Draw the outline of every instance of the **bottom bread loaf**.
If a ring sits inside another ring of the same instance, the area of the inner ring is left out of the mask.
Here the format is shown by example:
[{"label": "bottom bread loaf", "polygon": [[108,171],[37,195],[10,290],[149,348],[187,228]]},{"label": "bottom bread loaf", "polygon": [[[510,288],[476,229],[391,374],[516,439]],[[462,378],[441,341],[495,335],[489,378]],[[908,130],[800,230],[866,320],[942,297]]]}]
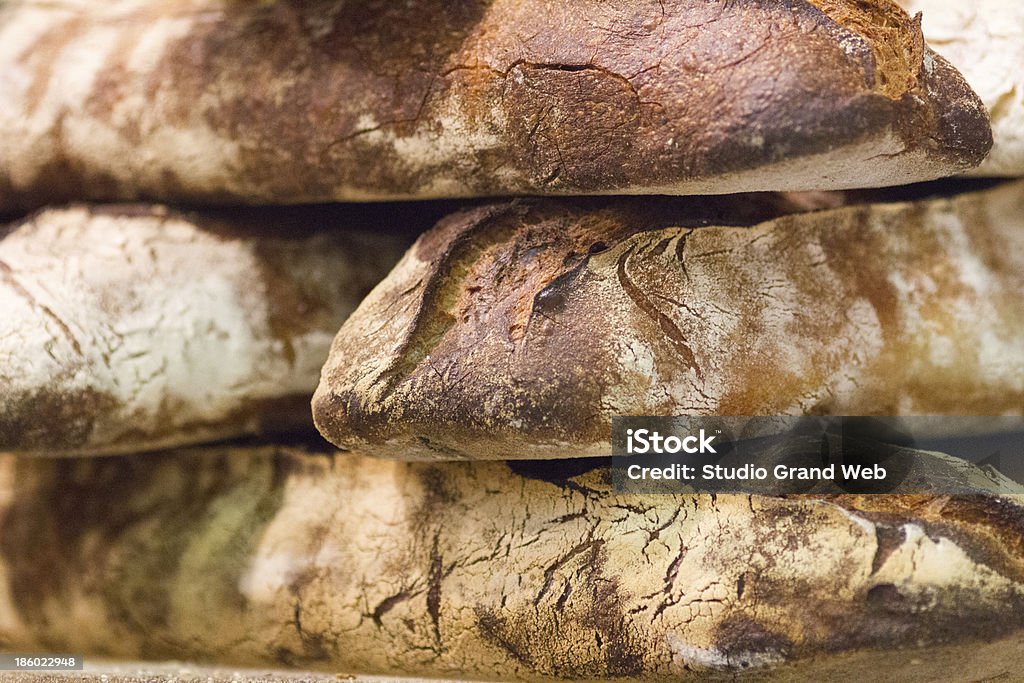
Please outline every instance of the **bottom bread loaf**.
[{"label": "bottom bread loaf", "polygon": [[950,670],[978,679],[1024,668],[1024,508],[1016,500],[992,495],[934,496],[856,496],[628,495],[613,492],[608,469],[586,460],[550,463],[407,463],[308,453],[285,446],[196,450],[138,457],[62,460],[0,459],[0,651],[54,651],[117,659],[172,659],[357,673],[494,679],[730,677],[738,673],[776,679],[861,680],[874,669],[901,680],[935,680]]}]

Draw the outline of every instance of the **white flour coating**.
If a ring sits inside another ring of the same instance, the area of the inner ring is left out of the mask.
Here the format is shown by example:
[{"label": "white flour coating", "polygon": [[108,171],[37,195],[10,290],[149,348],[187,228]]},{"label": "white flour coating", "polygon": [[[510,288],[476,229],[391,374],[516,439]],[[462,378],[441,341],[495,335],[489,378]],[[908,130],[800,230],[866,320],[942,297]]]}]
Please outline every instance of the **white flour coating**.
[{"label": "white flour coating", "polygon": [[822,152],[738,172],[724,173],[712,180],[688,180],[656,187],[636,186],[610,192],[596,192],[596,194],[654,194],[677,195],[704,194],[727,194],[745,192],[763,185],[765,176],[773,178],[773,189],[780,191],[804,191],[886,187],[933,179],[942,175],[938,165],[923,149],[907,150],[901,140],[890,130],[882,134],[873,135],[863,141]]},{"label": "white flour coating", "polygon": [[[836,346],[846,352],[851,360],[848,366],[838,366],[825,379],[822,383],[823,390],[839,405],[848,405],[856,402],[861,388],[857,368],[870,358],[880,353],[884,344],[881,332],[881,326],[876,312],[867,301],[857,300],[848,303],[845,314],[846,325],[835,341]],[[815,405],[815,396],[806,396],[800,406],[802,413],[813,409]],[[803,359],[805,371],[815,369],[807,365],[807,360]]]},{"label": "white flour coating", "polygon": [[[135,72],[142,73],[155,68],[161,57],[161,53],[170,41],[185,37],[194,23],[186,18],[166,17],[155,19],[151,25],[145,28],[129,54],[126,64],[128,69]],[[135,93],[134,97],[140,97],[139,93]]]},{"label": "white flour coating", "polygon": [[[1024,387],[1024,348],[1017,329],[999,323],[1006,318],[1000,307],[1002,286],[993,277],[992,271],[981,259],[971,244],[964,222],[970,219],[958,215],[950,204],[929,213],[928,219],[938,238],[958,257],[943,265],[954,270],[961,287],[954,296],[944,295],[945,315],[939,316],[929,309],[928,299],[942,296],[940,280],[950,280],[948,271],[893,270],[889,278],[901,296],[900,313],[911,335],[927,346],[928,353],[916,358],[909,357],[908,362],[918,364],[924,373],[929,365],[953,369],[964,361],[964,340],[969,338],[978,358],[986,359],[975,366],[978,379],[987,383],[1002,384],[1011,390],[1021,391]],[[1007,213],[999,220],[1010,223],[1020,230],[1021,217]]]},{"label": "white flour coating", "polygon": [[369,144],[390,146],[403,164],[422,172],[429,171],[432,177],[430,183],[421,190],[422,196],[439,198],[472,194],[472,190],[459,179],[458,166],[482,151],[499,147],[503,143],[496,131],[503,131],[507,125],[507,117],[498,106],[491,107],[489,120],[477,121],[465,113],[464,95],[455,90],[448,93],[436,113],[437,125],[429,130],[419,129],[411,135],[400,135],[378,123],[371,113],[360,115],[357,125],[359,130],[363,130],[362,139]]},{"label": "white flour coating", "polygon": [[[219,103],[212,97],[196,103],[186,124],[175,126],[154,113],[168,95],[163,84],[151,96],[140,89],[128,89],[110,104],[111,112],[98,116],[89,111],[90,98],[97,92],[96,81],[120,46],[125,35],[114,19],[146,7],[144,2],[121,2],[103,10],[111,14],[111,25],[94,27],[73,40],[62,40],[53,55],[30,51],[44,35],[62,24],[53,17],[58,8],[69,7],[66,22],[74,21],[76,4],[64,2],[54,6],[14,3],[0,26],[0,62],[5,65],[0,77],[7,106],[0,108],[0,128],[9,132],[5,137],[4,169],[16,187],[28,187],[40,181],[48,161],[71,150],[87,168],[103,169],[120,187],[142,182],[152,185],[165,182],[163,169],[173,165],[178,183],[186,190],[200,194],[212,186],[234,188],[240,153],[238,144],[215,133],[202,116],[205,108]],[[133,42],[126,62],[127,78],[146,79],[166,46],[194,31],[204,20],[204,14],[194,10],[201,5],[212,12],[220,3],[183,3],[176,14],[156,20]],[[37,72],[40,59],[53,59],[44,81]]]},{"label": "white flour coating", "polygon": [[[20,306],[30,314],[17,326],[20,352],[34,372],[28,375],[13,372],[10,381],[45,386],[55,373],[73,372],[69,390],[92,386],[116,396],[127,413],[155,414],[166,399],[196,404],[179,419],[221,417],[244,395],[257,396],[308,389],[308,378],[284,375],[281,387],[266,382],[266,370],[253,373],[253,360],[279,357],[268,344],[267,311],[259,292],[249,292],[244,284],[257,266],[249,244],[224,244],[182,222],[148,221],[125,232],[121,221],[105,217],[89,220],[83,210],[62,214],[43,214],[36,230],[17,232],[2,243],[2,256],[17,280],[40,306],[46,306],[70,328],[83,352],[80,357],[52,320],[39,315],[35,307]],[[37,350],[55,342],[54,355],[43,362]],[[22,300],[9,287],[3,290],[4,299]],[[85,254],[77,251],[90,242],[101,247]]]},{"label": "white flour coating", "polygon": [[[724,397],[734,388],[733,357],[745,351],[721,341],[743,339],[742,325],[756,324],[762,339],[790,340],[799,338],[806,325],[806,308],[801,292],[789,281],[784,269],[773,265],[773,242],[767,240],[764,249],[751,249],[735,259],[727,273],[719,263],[693,258],[688,251],[687,279],[682,278],[678,263],[672,258],[677,239],[657,257],[648,248],[664,236],[648,239],[642,233],[591,260],[591,271],[613,271],[615,261],[626,251],[639,244],[636,257],[651,269],[650,261],[661,261],[654,268],[664,276],[661,292],[683,296],[682,305],[659,306],[689,337],[702,377],[693,369],[680,370],[676,364],[667,363],[651,348],[663,340],[642,327],[639,314],[631,327],[621,329],[621,337],[612,341],[621,349],[617,364],[618,380],[607,386],[601,408],[607,415],[651,412],[659,404],[666,413],[716,413]],[[821,341],[821,346],[834,349],[834,353],[869,356],[878,353],[882,346],[880,322],[872,307],[865,301],[848,301],[843,329],[833,337]],[[806,346],[793,343],[771,344],[773,361],[792,375],[801,377],[818,370],[816,357],[807,353]],[[767,305],[744,310],[731,295],[729,286],[730,280],[758,282]],[[849,377],[857,368],[839,367],[822,386],[838,398],[855,395],[858,387]],[[605,277],[600,298],[608,302],[624,298],[615,277]],[[786,413],[805,414],[822,396],[796,396]],[[803,249],[809,260],[820,260],[821,246],[811,243]],[[622,315],[637,314],[634,304],[621,300]],[[751,340],[757,348],[765,342]],[[828,269],[827,261],[819,266]]]},{"label": "white flour coating", "polygon": [[[731,671],[836,658],[867,649],[889,664],[932,653],[937,645],[1022,631],[1021,550],[1000,538],[1020,533],[1019,502],[989,497],[922,497],[907,506],[902,496],[850,496],[636,495],[616,493],[604,468],[555,483],[517,473],[503,463],[410,463],[265,448],[206,448],[141,458],[95,459],[73,464],[86,514],[69,525],[67,506],[53,506],[70,468],[63,463],[0,456],[0,468],[16,463],[18,487],[5,498],[0,478],[0,517],[49,532],[39,534],[40,554],[0,556],[10,582],[0,582],[0,605],[40,569],[38,557],[45,557],[62,590],[10,601],[11,616],[0,615],[0,638],[12,649],[48,643],[51,648],[120,658],[137,657],[158,647],[170,656],[259,665],[305,655],[309,666],[330,671],[368,671],[491,680],[703,680],[707,669]],[[136,515],[111,520],[100,505],[111,497]],[[129,482],[109,475],[127,466],[134,472]],[[630,653],[628,671],[614,654]],[[833,680],[808,674],[798,680]],[[878,628],[893,623],[913,628]]]},{"label": "white flour coating", "polygon": [[[591,277],[603,274],[601,295],[594,297],[612,304],[618,316],[632,317],[631,324],[619,326],[620,336],[612,341],[620,348],[617,380],[606,387],[601,406],[605,414],[658,414],[656,407],[667,414],[717,413],[730,392],[749,379],[737,374],[734,364],[737,357],[770,351],[771,361],[784,376],[807,377],[821,370],[821,355],[808,353],[809,345],[845,358],[871,358],[883,348],[882,328],[876,312],[867,301],[845,298],[841,273],[834,272],[819,243],[812,239],[779,257],[779,249],[786,238],[781,228],[776,233],[756,230],[744,246],[740,239],[731,240],[729,263],[700,257],[703,247],[691,249],[687,242],[685,276],[674,254],[679,236],[659,253],[651,248],[665,238],[664,234],[640,233],[589,261]],[[659,288],[647,291],[660,310],[678,325],[688,343],[700,372],[668,362],[652,347],[663,345],[663,332],[650,328],[650,321],[626,298],[614,274],[616,262],[630,250],[639,266],[660,274]],[[807,303],[807,293],[790,275],[789,266],[798,261],[803,269],[818,268],[822,288],[815,296],[843,303],[842,328],[827,338],[808,342],[805,330],[816,321],[806,319],[823,313]],[[811,394],[793,396],[790,404],[781,410],[787,414],[805,414],[828,395],[835,400],[857,400],[859,363],[841,364]],[[746,305],[754,292],[763,302],[758,306]],[[745,326],[759,330],[755,339],[744,332]],[[701,234],[682,230],[697,242]]]},{"label": "white flour coating", "polygon": [[692,646],[670,632],[665,639],[675,656],[683,662],[707,669],[723,669],[740,666],[762,668],[785,661],[781,654],[769,652],[758,652],[752,651],[736,653],[728,655],[714,648],[703,648]]},{"label": "white flour coating", "polygon": [[[764,178],[772,177],[772,189],[780,191],[810,191],[825,188],[832,190],[885,187],[929,180],[943,175],[939,164],[922,149],[908,150],[899,138],[889,130],[860,142],[822,152],[738,172],[722,173],[707,179],[688,179],[660,186],[642,185],[604,190],[597,188],[587,193],[597,195],[713,195],[746,192],[765,185]],[[402,137],[386,129],[378,129],[365,133],[366,141],[376,144],[389,143],[400,157],[414,168],[438,173],[432,184],[421,189],[419,195],[425,198],[440,198],[470,194],[472,190],[456,178],[444,176],[444,163],[451,159],[461,159],[465,153],[495,146],[500,141],[492,135],[476,132],[470,137],[464,129],[466,120],[454,115],[439,132]],[[523,180],[508,167],[499,167],[497,176],[515,184]],[[386,200],[390,195],[368,193],[357,200]],[[505,118],[495,118],[488,122],[499,129],[507,123]],[[556,185],[545,189],[548,194],[560,194]]]},{"label": "white flour coating", "polygon": [[994,139],[994,145],[988,159],[971,174],[993,176],[1024,176],[1024,56],[1024,3],[1014,0],[897,0],[910,13],[922,12],[923,33],[928,43],[958,69],[989,109]]},{"label": "white flour coating", "polygon": [[[201,427],[195,434],[174,434],[176,428],[191,430],[197,422],[216,435],[219,423],[246,407],[249,402],[312,393],[336,328],[356,303],[361,286],[339,297],[337,293],[362,269],[372,270],[375,258],[345,250],[337,240],[317,236],[290,246],[275,245],[273,261],[258,251],[259,238],[231,238],[201,228],[180,217],[103,215],[77,208],[42,212],[0,241],[0,293],[0,385],[0,413],[27,409],[20,403],[42,391],[58,393],[71,403],[88,391],[111,398],[117,408],[98,417],[85,448],[119,444],[146,445],[146,438],[178,443],[200,438]],[[317,304],[306,312],[308,329],[274,330],[270,294],[283,296],[278,308],[301,310],[306,304],[287,291],[270,292],[264,273],[269,263],[286,274],[286,285],[312,295]],[[253,409],[249,426],[228,426],[233,434],[254,430],[263,416]],[[367,266],[351,265],[358,258],[366,259]]]},{"label": "white flour coating", "polygon": [[[908,593],[915,592],[925,596],[930,591],[960,587],[974,588],[989,583],[999,583],[1007,579],[991,568],[979,566],[962,548],[948,538],[933,538],[918,524],[906,524],[901,527],[904,540],[900,545],[875,572],[874,577],[879,582],[891,581]],[[989,600],[994,602],[996,596],[990,596]]]},{"label": "white flour coating", "polygon": [[[31,64],[20,70],[10,65],[0,72],[0,85],[5,86],[5,100],[20,105],[0,108],[0,129],[16,131],[9,136],[11,148],[4,156],[12,165],[8,172],[16,186],[31,186],[43,170],[43,162],[62,151],[53,147],[55,138],[80,158],[87,168],[105,169],[125,188],[137,183],[150,187],[161,186],[163,169],[173,168],[181,190],[201,194],[213,187],[245,195],[241,157],[242,146],[212,129],[204,119],[204,112],[217,110],[223,102],[239,96],[246,83],[220,79],[215,93],[206,93],[196,102],[186,123],[173,125],[158,114],[164,102],[173,102],[173,95],[161,86],[152,95],[143,87],[125,88],[111,104],[112,112],[94,117],[84,105],[95,91],[95,82],[124,34],[112,18],[126,15],[145,7],[145,2],[119,2],[102,10],[111,17],[109,27],[90,28],[80,39],[60,43],[46,91],[38,103],[31,103],[31,90],[38,87]],[[408,168],[431,172],[433,178],[420,194],[426,198],[473,194],[448,167],[502,143],[497,136],[484,130],[501,131],[507,123],[500,107],[493,107],[487,125],[476,125],[463,111],[462,94],[451,91],[440,105],[436,127],[403,136],[379,124],[371,112],[360,116],[357,129],[367,143],[388,145]],[[214,18],[222,3],[207,0],[182,4],[171,16],[154,19],[133,43],[126,64],[128,82],[145,83],[169,45],[200,29],[205,13]],[[0,64],[12,65],[36,43],[40,35],[60,24],[53,12],[67,6],[69,20],[80,5],[74,2],[50,3],[20,3],[0,27]],[[274,94],[280,107],[294,83],[294,76],[284,72],[262,86],[267,95]],[[356,201],[380,200],[390,196],[343,186],[337,192]],[[331,23],[324,18],[317,32],[329,30]],[[331,15],[341,11],[343,3],[332,4]],[[126,136],[137,125],[139,139]],[[127,163],[111,164],[110,159],[123,159]]]}]

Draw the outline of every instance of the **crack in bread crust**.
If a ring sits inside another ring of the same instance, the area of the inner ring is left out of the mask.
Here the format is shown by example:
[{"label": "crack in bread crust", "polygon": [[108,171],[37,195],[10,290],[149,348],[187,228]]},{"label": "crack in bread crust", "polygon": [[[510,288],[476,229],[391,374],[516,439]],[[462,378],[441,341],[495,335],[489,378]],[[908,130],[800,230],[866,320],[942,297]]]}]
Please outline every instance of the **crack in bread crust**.
[{"label": "crack in bread crust", "polygon": [[818,2],[824,11],[804,0],[747,3],[695,0],[555,4],[514,0],[322,2],[225,3],[220,0],[181,0],[152,4],[121,0],[98,7],[22,0],[7,7],[0,34],[0,74],[5,74],[0,129],[9,144],[0,153],[0,211],[70,198],[115,199],[157,198],[212,202],[295,202],[531,194],[665,193],[698,194],[889,185],[944,176],[978,164],[991,144],[986,112],[959,75],[923,46],[919,25],[886,0]]},{"label": "crack in bread crust", "polygon": [[[782,197],[759,217],[729,228],[715,221],[714,201],[658,198],[649,200],[523,201],[456,213],[423,237],[338,332],[312,405],[321,433],[341,447],[380,456],[425,459],[582,457],[608,454],[613,415],[786,415],[790,414],[1019,415],[1024,411],[1024,354],[1018,338],[1024,326],[1018,293],[1024,288],[1024,184],[1015,182],[948,198],[854,205],[804,214]],[[720,202],[753,208],[764,198],[732,197]],[[433,330],[428,348],[412,334],[421,329]],[[460,260],[455,278],[448,260],[452,253]]]},{"label": "crack in bread crust", "polygon": [[169,659],[368,673],[525,680],[562,679],[726,680],[747,669],[760,680],[832,680],[835,673],[886,671],[920,681],[941,678],[950,658],[982,678],[1018,665],[1024,620],[1024,563],[1019,542],[1024,522],[1019,500],[989,496],[854,496],[626,495],[613,492],[606,463],[548,463],[545,473],[519,463],[404,463],[270,447],[214,448],[133,457],[33,460],[0,457],[0,638],[6,649],[39,648],[118,658]]}]

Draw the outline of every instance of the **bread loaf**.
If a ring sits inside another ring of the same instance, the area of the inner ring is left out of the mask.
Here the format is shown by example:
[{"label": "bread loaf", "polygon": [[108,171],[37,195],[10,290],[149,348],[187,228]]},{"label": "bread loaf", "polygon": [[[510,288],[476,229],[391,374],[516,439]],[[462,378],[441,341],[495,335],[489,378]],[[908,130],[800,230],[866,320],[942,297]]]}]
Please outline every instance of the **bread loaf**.
[{"label": "bread loaf", "polygon": [[583,0],[564,4],[534,0],[249,2],[206,0],[79,2],[68,0],[14,0],[0,13],[0,210],[67,199],[291,202],[524,194],[699,194],[893,185],[947,175],[978,165],[992,144],[985,108],[957,72],[924,45],[919,25],[889,0],[788,0],[784,2],[734,2],[723,0]]},{"label": "bread loaf", "polygon": [[1024,561],[1022,507],[1010,499],[982,496],[802,496],[789,498],[615,494],[607,483],[608,471],[585,460],[554,463],[413,463],[317,455],[270,447],[253,450],[218,449],[102,459],[0,459],[13,481],[0,495],[0,648],[25,651],[37,648],[111,658],[169,659],[366,673],[463,677],[476,680],[562,678],[575,679],[716,680],[749,670],[760,680],[855,680],[873,668],[902,681],[945,679],[950,661],[982,678],[1020,666],[1024,628]]},{"label": "bread loaf", "polygon": [[911,13],[922,12],[925,38],[958,69],[981,98],[990,112],[994,143],[990,156],[971,174],[994,176],[1024,176],[1024,68],[1024,3],[1002,0],[976,0],[969,2],[954,0],[898,0]]},{"label": "bread loaf", "polygon": [[315,232],[314,227],[346,227],[330,223],[299,226],[275,218],[196,216],[150,206],[78,207],[43,211],[11,227],[0,239],[0,450],[49,454],[101,454],[149,449],[243,435],[273,429],[311,426],[308,403],[334,333],[349,313],[395,261],[406,243],[395,237],[354,232]]},{"label": "bread loaf", "polygon": [[681,200],[519,201],[480,207],[450,216],[424,235],[339,331],[313,401],[314,418],[323,435],[340,447],[370,454],[407,458],[553,458],[610,454],[611,418],[623,415],[1022,415],[1024,408],[1024,181],[948,198],[889,204],[870,204],[785,216],[749,227],[695,227],[693,204]]}]

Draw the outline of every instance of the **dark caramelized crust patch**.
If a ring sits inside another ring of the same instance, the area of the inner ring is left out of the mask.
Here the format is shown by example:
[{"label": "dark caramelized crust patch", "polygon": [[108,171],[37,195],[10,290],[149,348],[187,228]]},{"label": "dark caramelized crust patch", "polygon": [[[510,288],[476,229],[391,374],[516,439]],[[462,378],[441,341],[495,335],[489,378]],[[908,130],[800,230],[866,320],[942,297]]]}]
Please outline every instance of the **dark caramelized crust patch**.
[{"label": "dark caramelized crust patch", "polygon": [[339,331],[312,405],[321,433],[339,446],[373,455],[443,459],[594,456],[610,454],[611,419],[618,415],[1019,415],[1024,409],[1024,350],[1018,342],[1024,319],[1018,296],[1024,285],[1024,185],[1012,182],[992,189],[903,203],[860,204],[807,213],[789,213],[824,198],[741,196],[713,199],[524,200],[456,213],[425,234]]},{"label": "dark caramelized crust patch", "polygon": [[0,73],[10,75],[0,100],[0,130],[11,143],[0,152],[0,210],[72,197],[100,199],[149,197],[210,202],[293,202],[523,194],[711,194],[760,190],[804,190],[891,185],[937,178],[977,165],[992,145],[986,111],[961,77],[924,45],[919,24],[887,0],[771,1],[627,0],[555,3],[502,0],[386,2],[382,0],[250,3],[186,0],[142,5],[124,0],[89,9],[27,0],[6,8],[0,44]]}]

